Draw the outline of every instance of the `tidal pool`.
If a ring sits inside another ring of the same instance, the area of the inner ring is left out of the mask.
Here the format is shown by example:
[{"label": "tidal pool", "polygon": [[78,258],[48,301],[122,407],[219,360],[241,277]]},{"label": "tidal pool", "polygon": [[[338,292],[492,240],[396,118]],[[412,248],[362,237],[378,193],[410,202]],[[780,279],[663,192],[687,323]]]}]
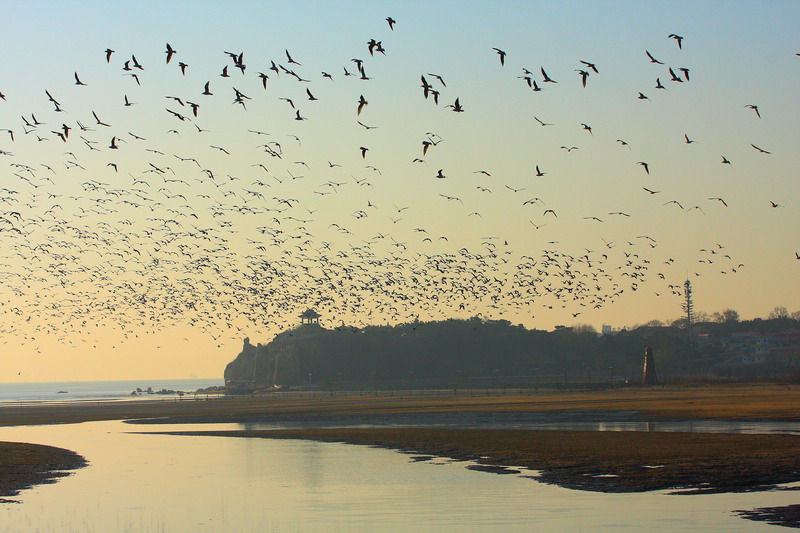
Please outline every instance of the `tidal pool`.
[{"label": "tidal pool", "polygon": [[[464,463],[439,460],[417,462],[401,452],[343,444],[285,440],[133,434],[126,432],[152,429],[114,421],[51,426],[0,427],[0,440],[40,443],[64,447],[82,454],[91,464],[52,484],[24,491],[15,498],[21,503],[0,505],[0,521],[3,533],[180,532],[311,532],[572,531],[775,531],[775,527],[734,516],[732,510],[797,503],[796,492],[786,491],[681,496],[659,492],[639,494],[605,494],[575,491],[542,484],[521,475],[503,475],[467,470]],[[158,426],[152,430],[241,429],[238,424]]]}]

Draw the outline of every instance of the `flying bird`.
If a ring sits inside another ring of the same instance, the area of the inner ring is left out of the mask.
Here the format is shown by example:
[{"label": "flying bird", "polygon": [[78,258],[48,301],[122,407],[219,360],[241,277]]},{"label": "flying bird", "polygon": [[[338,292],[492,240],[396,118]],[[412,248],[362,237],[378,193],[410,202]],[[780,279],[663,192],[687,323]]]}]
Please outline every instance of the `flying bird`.
[{"label": "flying bird", "polygon": [[302,65],[294,60],[291,56],[287,49],[286,51],[285,49],[285,53],[287,57],[289,65],[290,64],[295,64],[299,66],[303,66]]},{"label": "flying bird", "polygon": [[712,200],[716,200],[720,202],[726,207],[728,207],[728,204],[720,197],[710,197],[707,199]]},{"label": "flying bird", "polygon": [[579,62],[585,65],[593,71],[594,73],[599,74],[599,72],[595,64],[582,60]]},{"label": "flying bird", "polygon": [[576,70],[580,75],[583,88],[585,88],[589,74],[590,73],[586,71],[581,69],[576,69]]},{"label": "flying bird", "polygon": [[743,107],[753,109],[756,114],[758,118],[761,118],[759,110],[757,105],[748,104]]},{"label": "flying bird", "polygon": [[656,59],[651,55],[649,51],[646,50],[645,52],[648,58],[650,59],[651,63],[653,63],[663,65],[663,62],[660,61]]},{"label": "flying bird", "polygon": [[462,106],[460,105],[459,98],[456,98],[456,99],[453,105],[449,105],[445,107],[451,108],[455,112],[463,112],[464,110]]},{"label": "flying bird", "polygon": [[506,52],[498,48],[491,48],[496,51],[500,58],[500,62],[501,66],[504,66],[504,62],[506,54]]},{"label": "flying bird", "polygon": [[667,37],[670,38],[675,39],[678,45],[679,49],[682,49],[682,43],[683,37],[675,34],[671,34]]},{"label": "flying bird", "polygon": [[166,52],[165,50],[166,58],[166,64],[169,64],[172,58],[177,51],[173,49],[169,43],[166,43]]},{"label": "flying bird", "polygon": [[554,80],[549,77],[545,71],[543,67],[539,67],[543,77],[543,82],[556,83],[558,82]]}]

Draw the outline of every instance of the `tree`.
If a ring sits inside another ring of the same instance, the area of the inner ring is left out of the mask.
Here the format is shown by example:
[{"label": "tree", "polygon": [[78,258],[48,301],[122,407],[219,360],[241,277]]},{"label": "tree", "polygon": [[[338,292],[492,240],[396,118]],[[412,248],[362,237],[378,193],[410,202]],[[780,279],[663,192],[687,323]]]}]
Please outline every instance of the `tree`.
[{"label": "tree", "polygon": [[694,321],[694,307],[692,293],[691,282],[687,279],[684,285],[684,292],[685,300],[682,306],[682,308],[685,314],[685,324],[687,332],[687,337],[690,348],[692,344],[692,325]]},{"label": "tree", "polygon": [[789,314],[788,309],[784,306],[776,306],[769,314],[766,318],[772,320],[779,319],[789,319]]},{"label": "tree", "polygon": [[732,309],[726,309],[720,312],[714,312],[712,315],[712,320],[718,323],[734,323],[739,321],[739,316],[738,312]]}]

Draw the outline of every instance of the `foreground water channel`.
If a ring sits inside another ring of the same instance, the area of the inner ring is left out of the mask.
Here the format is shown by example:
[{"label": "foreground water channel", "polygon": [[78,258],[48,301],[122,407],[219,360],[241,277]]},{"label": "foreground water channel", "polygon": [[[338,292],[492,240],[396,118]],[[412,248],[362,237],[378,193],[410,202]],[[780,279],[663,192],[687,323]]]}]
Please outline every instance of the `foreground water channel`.
[{"label": "foreground water channel", "polygon": [[[2,532],[114,532],[423,531],[768,531],[777,527],[738,518],[732,510],[797,503],[796,492],[786,490],[733,494],[673,495],[663,492],[632,494],[605,494],[570,490],[535,482],[529,470],[520,475],[502,475],[468,470],[465,463],[440,459],[418,463],[406,455],[388,450],[342,444],[287,440],[135,434],[144,431],[301,427],[320,427],[320,419],[297,422],[140,426],[117,421],[48,426],[0,427],[0,440],[48,444],[73,450],[84,456],[91,465],[53,483],[21,492],[16,503],[0,505]],[[419,425],[527,428],[633,430],[766,432],[799,433],[800,424],[760,422],[592,422],[585,413],[571,420],[559,419],[549,422],[531,415],[429,415],[415,422],[401,415],[387,419],[326,419],[325,426]]]}]

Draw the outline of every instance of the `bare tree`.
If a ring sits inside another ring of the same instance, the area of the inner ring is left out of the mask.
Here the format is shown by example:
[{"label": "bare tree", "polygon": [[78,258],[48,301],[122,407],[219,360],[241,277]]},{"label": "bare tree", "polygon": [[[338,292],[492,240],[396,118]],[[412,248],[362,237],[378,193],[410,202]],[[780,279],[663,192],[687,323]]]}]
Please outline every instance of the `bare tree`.
[{"label": "bare tree", "polygon": [[776,306],[769,314],[766,319],[789,319],[789,314],[788,309],[784,306]]}]

